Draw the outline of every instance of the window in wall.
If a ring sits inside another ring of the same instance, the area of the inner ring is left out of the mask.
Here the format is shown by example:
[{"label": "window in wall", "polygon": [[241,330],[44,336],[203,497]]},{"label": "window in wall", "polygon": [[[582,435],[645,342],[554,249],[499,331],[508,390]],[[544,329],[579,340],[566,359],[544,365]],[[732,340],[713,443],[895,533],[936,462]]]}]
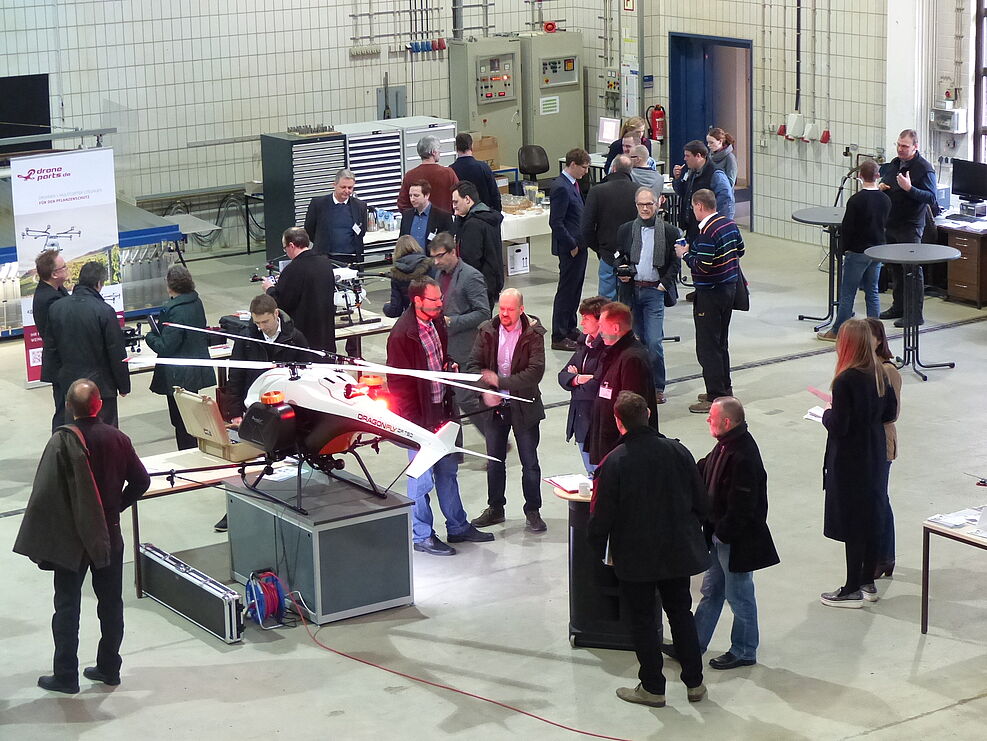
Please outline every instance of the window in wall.
[{"label": "window in wall", "polygon": [[[51,132],[50,119],[49,82],[47,74],[30,75],[0,78],[0,138],[46,134]],[[51,141],[16,144],[0,147],[0,153],[46,150],[51,148]]]},{"label": "window in wall", "polygon": [[979,0],[977,6],[975,52],[975,90],[974,113],[974,159],[979,162],[987,162],[987,0]]}]

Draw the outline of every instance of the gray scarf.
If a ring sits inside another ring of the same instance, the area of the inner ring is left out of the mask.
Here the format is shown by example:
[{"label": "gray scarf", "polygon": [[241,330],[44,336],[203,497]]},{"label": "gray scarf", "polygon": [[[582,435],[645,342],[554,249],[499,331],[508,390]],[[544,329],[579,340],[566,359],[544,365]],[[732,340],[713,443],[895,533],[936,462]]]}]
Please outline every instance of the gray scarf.
[{"label": "gray scarf", "polygon": [[649,223],[637,216],[634,221],[632,227],[632,238],[630,252],[631,262],[636,265],[640,262],[642,247],[641,229],[646,226],[654,226],[654,243],[652,265],[659,273],[665,264],[667,248],[665,236],[664,222],[656,217]]}]

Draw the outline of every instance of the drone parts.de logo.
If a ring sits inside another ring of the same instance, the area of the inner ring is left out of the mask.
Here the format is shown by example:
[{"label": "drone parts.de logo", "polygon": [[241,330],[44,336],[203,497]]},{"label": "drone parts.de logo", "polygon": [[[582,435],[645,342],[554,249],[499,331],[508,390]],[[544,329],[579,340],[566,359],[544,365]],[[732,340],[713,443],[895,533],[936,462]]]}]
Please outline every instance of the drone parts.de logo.
[{"label": "drone parts.de logo", "polygon": [[49,168],[32,168],[24,175],[17,175],[17,178],[28,181],[40,181],[67,177],[71,174],[62,167],[53,167]]}]

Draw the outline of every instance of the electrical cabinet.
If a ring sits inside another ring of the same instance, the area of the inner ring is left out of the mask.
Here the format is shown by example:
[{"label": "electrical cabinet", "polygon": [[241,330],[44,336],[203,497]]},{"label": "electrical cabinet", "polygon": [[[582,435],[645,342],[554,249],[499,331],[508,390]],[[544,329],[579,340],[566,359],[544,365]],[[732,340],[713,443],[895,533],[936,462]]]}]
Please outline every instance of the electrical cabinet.
[{"label": "electrical cabinet", "polygon": [[453,40],[449,42],[450,78],[450,111],[460,130],[473,133],[475,137],[492,136],[498,140],[500,167],[514,167],[517,163],[517,151],[525,141],[522,135],[522,96],[519,88],[520,76],[521,44],[519,37],[491,37],[471,40]]},{"label": "electrical cabinet", "polygon": [[404,172],[403,163],[403,144],[402,131],[387,121],[371,121],[360,123],[338,125],[335,129],[346,136],[347,168],[353,172],[356,178],[355,195],[372,207],[394,211]]},{"label": "electrical cabinet", "polygon": [[553,164],[571,148],[585,146],[585,105],[583,89],[583,36],[577,32],[531,32],[520,34],[521,54],[521,71],[523,143],[542,146]]},{"label": "electrical cabinet", "polygon": [[454,162],[456,157],[455,146],[455,139],[457,132],[457,122],[453,120],[426,116],[408,116],[382,120],[377,123],[402,130],[404,170],[405,173],[421,164],[417,149],[418,140],[427,135],[432,135],[439,139],[441,155],[439,163],[448,166]]},{"label": "electrical cabinet", "polygon": [[264,187],[264,211],[267,257],[272,260],[283,253],[282,232],[289,227],[304,225],[307,208],[312,198],[332,192],[336,173],[346,166],[346,138],[337,131],[313,135],[300,135],[288,133],[265,134],[261,136],[261,150]]}]

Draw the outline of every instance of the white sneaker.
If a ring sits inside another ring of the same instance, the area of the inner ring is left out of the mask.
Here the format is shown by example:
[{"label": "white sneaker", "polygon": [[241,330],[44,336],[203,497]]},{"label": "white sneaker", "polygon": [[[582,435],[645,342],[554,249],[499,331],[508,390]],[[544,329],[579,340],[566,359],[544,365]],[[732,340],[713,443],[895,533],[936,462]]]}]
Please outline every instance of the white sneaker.
[{"label": "white sneaker", "polygon": [[842,608],[862,608],[864,600],[860,590],[842,595],[840,590],[838,589],[832,592],[820,594],[820,601],[826,606]]}]

